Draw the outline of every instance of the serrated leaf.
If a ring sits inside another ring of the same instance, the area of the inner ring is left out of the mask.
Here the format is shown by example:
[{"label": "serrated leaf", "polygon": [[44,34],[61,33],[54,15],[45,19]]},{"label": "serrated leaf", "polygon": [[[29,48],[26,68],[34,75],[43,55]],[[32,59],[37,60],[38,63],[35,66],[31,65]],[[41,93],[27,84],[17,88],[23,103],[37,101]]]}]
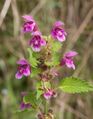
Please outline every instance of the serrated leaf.
[{"label": "serrated leaf", "polygon": [[35,66],[36,68],[39,62],[36,58],[34,53],[33,52],[30,48],[28,48],[29,56],[29,60],[31,64],[31,66],[35,68]]},{"label": "serrated leaf", "polygon": [[31,78],[37,76],[41,71],[39,68],[31,68]]},{"label": "serrated leaf", "polygon": [[59,41],[54,41],[52,44],[52,52],[58,52],[62,46],[62,43],[58,42]]},{"label": "serrated leaf", "polygon": [[68,77],[63,79],[62,80],[59,87],[63,92],[72,93],[79,93],[86,92],[93,91],[93,85],[92,85],[88,82],[84,80],[80,80],[79,78],[72,77]]},{"label": "serrated leaf", "polygon": [[29,95],[24,96],[23,101],[26,103],[31,103],[32,107],[36,108],[39,104],[40,102],[41,104],[41,100],[39,98],[38,101],[36,95],[37,97],[37,95],[36,91],[34,91],[29,93],[27,94]]},{"label": "serrated leaf", "polygon": [[35,99],[36,101],[35,92],[31,92],[29,93],[27,94],[29,95],[24,96],[23,101],[26,103],[32,103],[30,104],[35,106],[36,104]]},{"label": "serrated leaf", "polygon": [[60,55],[58,53],[54,53],[53,52],[51,61],[47,61],[44,63],[48,66],[55,66],[59,64],[60,60]]},{"label": "serrated leaf", "polygon": [[37,92],[36,97],[37,101],[43,93],[43,91],[38,89]]},{"label": "serrated leaf", "polygon": [[52,55],[52,62],[53,66],[54,66],[58,65],[60,61],[60,57],[59,53],[55,53],[53,54]]},{"label": "serrated leaf", "polygon": [[43,93],[43,89],[42,91],[41,88],[42,86],[41,81],[38,81],[35,86],[36,88],[36,99],[38,100]]}]

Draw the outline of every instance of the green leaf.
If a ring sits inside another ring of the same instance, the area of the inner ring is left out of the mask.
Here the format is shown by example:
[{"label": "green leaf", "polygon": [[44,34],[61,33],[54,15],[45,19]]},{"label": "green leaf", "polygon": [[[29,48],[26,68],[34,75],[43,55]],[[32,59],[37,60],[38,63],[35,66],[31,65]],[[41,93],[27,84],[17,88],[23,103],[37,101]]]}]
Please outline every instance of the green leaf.
[{"label": "green leaf", "polygon": [[47,40],[49,44],[50,47],[51,45],[51,56],[52,54],[51,58],[50,58],[46,61],[45,62],[46,65],[51,67],[54,66],[58,65],[60,61],[60,55],[59,51],[62,46],[62,43],[59,42],[55,40],[49,35],[47,38]]},{"label": "green leaf", "polygon": [[59,87],[63,92],[72,93],[77,93],[86,92],[93,91],[93,85],[89,84],[90,83],[84,80],[81,80],[77,78],[73,77],[68,77],[63,79],[62,80]]},{"label": "green leaf", "polygon": [[44,63],[48,66],[55,66],[59,64],[60,62],[60,57],[59,53],[54,53],[53,52],[51,61],[47,61]]},{"label": "green leaf", "polygon": [[26,103],[31,103],[32,107],[36,108],[41,102],[41,99],[38,99],[37,101],[37,96],[36,98],[37,94],[36,91],[34,91],[29,93],[27,94],[29,95],[24,96],[23,101]]},{"label": "green leaf", "polygon": [[36,58],[38,58],[34,56],[36,56],[33,51],[29,48],[28,47],[29,56],[29,60],[31,64],[31,66],[35,68],[35,66],[36,68],[39,62]]},{"label": "green leaf", "polygon": [[58,52],[62,46],[62,43],[58,42],[59,41],[54,41],[52,44],[52,52]]},{"label": "green leaf", "polygon": [[41,88],[42,86],[41,81],[38,81],[35,86],[36,88],[36,99],[38,100],[43,93],[43,89],[42,91]]},{"label": "green leaf", "polygon": [[43,93],[43,91],[38,89],[37,92],[36,99],[38,100]]},{"label": "green leaf", "polygon": [[30,103],[34,106],[36,106],[36,101],[35,103],[36,97],[35,96],[35,92],[32,92],[28,93],[28,95],[24,96],[23,101],[26,103]]},{"label": "green leaf", "polygon": [[53,54],[52,55],[52,62],[53,66],[55,66],[59,64],[60,62],[60,54],[59,53],[55,53]]},{"label": "green leaf", "polygon": [[51,88],[51,86],[50,82],[44,82],[45,87],[50,88]]},{"label": "green leaf", "polygon": [[31,71],[31,76],[30,74],[31,78],[36,76],[42,71],[38,68],[33,68],[32,66]]}]

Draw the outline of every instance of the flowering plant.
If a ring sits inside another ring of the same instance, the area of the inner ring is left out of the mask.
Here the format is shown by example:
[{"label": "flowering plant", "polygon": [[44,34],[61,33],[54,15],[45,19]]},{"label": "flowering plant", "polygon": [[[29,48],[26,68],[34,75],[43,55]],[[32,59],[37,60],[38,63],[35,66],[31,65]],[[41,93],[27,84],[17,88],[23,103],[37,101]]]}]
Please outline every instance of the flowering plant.
[{"label": "flowering plant", "polygon": [[25,58],[19,59],[20,60],[16,63],[19,65],[18,68],[16,75],[15,75],[17,79],[21,79],[23,76],[27,77],[34,78],[36,85],[35,84],[35,89],[29,92],[23,92],[22,95],[22,101],[20,105],[20,109],[23,111],[24,110],[34,109],[39,111],[39,113],[37,117],[39,119],[54,119],[54,117],[51,110],[49,108],[46,108],[45,102],[46,102],[52,98],[58,97],[57,96],[57,90],[60,90],[64,92],[71,93],[77,93],[84,92],[93,91],[93,86],[87,82],[78,78],[74,77],[67,77],[59,80],[60,83],[55,83],[56,78],[59,77],[59,70],[65,66],[71,69],[71,68],[75,70],[75,66],[73,58],[78,54],[77,52],[73,51],[66,52],[63,56],[62,58],[60,50],[62,47],[63,43],[66,39],[67,34],[64,28],[64,23],[60,21],[55,22],[51,31],[51,34],[48,36],[43,36],[38,27],[35,21],[32,17],[33,16],[25,15],[24,17],[23,15],[24,23],[22,27],[22,32],[25,33],[29,33],[31,34],[31,38],[28,42],[28,48],[29,56],[26,60]]}]

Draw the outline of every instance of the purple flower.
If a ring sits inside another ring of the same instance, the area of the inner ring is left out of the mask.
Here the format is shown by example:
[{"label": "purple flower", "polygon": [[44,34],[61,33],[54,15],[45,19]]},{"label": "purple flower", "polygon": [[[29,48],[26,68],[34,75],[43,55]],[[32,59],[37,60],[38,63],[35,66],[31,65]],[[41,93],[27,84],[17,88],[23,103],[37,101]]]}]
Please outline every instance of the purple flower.
[{"label": "purple flower", "polygon": [[42,38],[40,32],[36,32],[32,35],[34,35],[30,41],[29,40],[29,45],[30,45],[33,51],[38,52],[41,50],[41,47],[46,45],[46,41]]},{"label": "purple flower", "polygon": [[33,16],[25,15],[23,16],[22,16],[25,21],[25,23],[24,23],[22,28],[22,32],[26,33],[27,32],[34,32],[38,30],[38,28],[35,22],[32,17]]},{"label": "purple flower", "polygon": [[22,101],[20,104],[20,109],[23,110],[31,108],[31,104],[29,103],[24,103],[23,101],[23,97],[27,95],[27,92],[23,92],[21,93]]},{"label": "purple flower", "polygon": [[51,34],[53,38],[58,40],[58,41],[62,42],[66,40],[66,36],[67,34],[63,28],[61,27],[65,24],[63,22],[59,21],[55,22],[55,23],[52,29]]},{"label": "purple flower", "polygon": [[30,64],[26,61],[28,60],[22,59],[20,60],[16,63],[20,66],[18,66],[18,70],[15,76],[16,76],[17,79],[20,79],[24,76],[22,75],[26,76],[29,76],[31,72]]},{"label": "purple flower", "polygon": [[45,91],[43,95],[45,99],[49,99],[55,95],[55,92],[51,89],[49,89]]},{"label": "purple flower", "polygon": [[61,61],[61,65],[65,65],[69,68],[71,68],[75,69],[75,66],[73,61],[73,57],[77,55],[77,52],[73,51],[68,52],[66,53]]},{"label": "purple flower", "polygon": [[21,110],[23,110],[31,108],[31,104],[29,103],[27,103],[21,102],[20,107]]}]

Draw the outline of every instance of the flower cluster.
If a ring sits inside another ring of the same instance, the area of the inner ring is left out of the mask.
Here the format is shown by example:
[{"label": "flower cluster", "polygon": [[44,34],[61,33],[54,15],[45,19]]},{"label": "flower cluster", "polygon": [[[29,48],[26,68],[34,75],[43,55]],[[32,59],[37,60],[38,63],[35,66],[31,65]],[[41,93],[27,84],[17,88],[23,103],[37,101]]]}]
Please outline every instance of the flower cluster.
[{"label": "flower cluster", "polygon": [[[56,42],[54,43],[62,44],[62,42],[66,40],[67,33],[66,32],[64,29],[64,23],[60,21],[55,22],[51,31],[51,35],[48,37],[47,38],[43,37],[41,32],[40,32],[38,27],[35,21],[32,17],[33,16],[26,15],[22,17],[24,19],[24,23],[22,27],[22,32],[25,33],[30,33],[31,35],[31,37],[28,44],[32,52],[35,53],[40,54],[40,57],[36,59],[35,58],[35,62],[37,59],[39,63],[40,64],[36,65],[37,70],[41,68],[41,72],[37,75],[41,78],[40,81],[43,82],[44,85],[42,87],[42,92],[41,96],[48,100],[49,99],[52,97],[54,97],[56,93],[55,90],[55,88],[50,86],[51,87],[47,87],[44,83],[49,81],[48,82],[53,79],[57,76],[58,76],[58,72],[54,65],[49,62],[47,64],[47,60],[50,61],[55,60],[55,56],[54,58],[50,58],[56,53],[51,51],[53,51],[54,44],[51,44],[51,43]],[[27,61],[26,59],[21,59],[16,63],[18,64],[18,68],[17,72],[15,76],[18,79],[20,79],[24,76],[28,77],[33,72],[32,67],[31,61]],[[59,66],[57,63],[57,67],[62,67],[64,65],[68,67],[69,68],[75,69],[75,65],[73,59],[77,54],[78,53],[74,51],[70,51],[66,53],[65,53],[62,59],[60,60],[59,61]],[[22,101],[20,105],[20,109],[22,110],[27,109],[31,107],[31,104],[27,103],[25,103]],[[50,37],[52,41],[52,42],[50,41]],[[51,47],[49,50],[49,46]],[[42,52],[43,50],[44,48],[44,52]],[[25,95],[22,96],[22,97],[23,98]],[[48,55],[49,57],[49,58],[47,57]],[[51,65],[52,67],[49,66]],[[47,40],[48,38],[49,40]]]},{"label": "flower cluster", "polygon": [[22,30],[24,33],[28,32],[32,34],[32,37],[29,42],[29,46],[31,46],[32,50],[36,52],[39,52],[41,49],[41,47],[46,45],[46,41],[42,38],[42,35],[38,28],[37,24],[36,23],[33,19],[32,16],[26,15],[24,16],[23,17],[24,21],[25,19],[25,23],[23,25]]}]

